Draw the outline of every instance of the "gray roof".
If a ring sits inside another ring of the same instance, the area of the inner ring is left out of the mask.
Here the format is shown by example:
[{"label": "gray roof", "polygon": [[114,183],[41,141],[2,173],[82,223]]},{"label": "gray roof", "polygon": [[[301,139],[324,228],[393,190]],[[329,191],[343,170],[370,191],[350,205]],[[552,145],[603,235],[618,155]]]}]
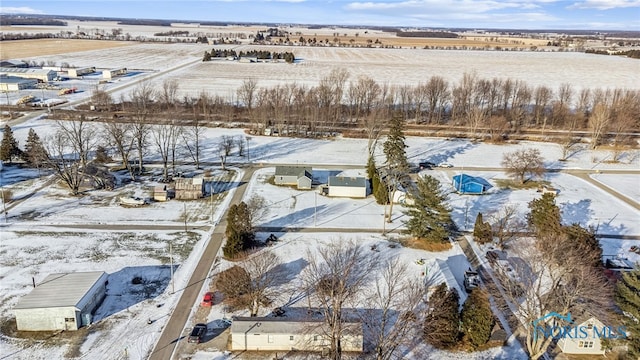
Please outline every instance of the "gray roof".
[{"label": "gray roof", "polygon": [[312,167],[306,167],[286,166],[276,166],[275,173],[276,176],[295,176],[299,177],[304,176],[311,178],[312,171]]},{"label": "gray roof", "polygon": [[107,273],[100,271],[94,272],[83,272],[51,274],[42,281],[28,294],[22,297],[14,308],[16,309],[48,308],[77,306],[90,289],[99,281],[106,281]]},{"label": "gray roof", "polygon": [[42,69],[36,68],[0,68],[0,73],[26,73],[39,74],[43,74],[56,73],[55,71],[51,70]]},{"label": "gray roof", "polygon": [[[323,321],[307,321],[301,320],[297,321],[285,318],[261,317],[237,317],[233,319],[231,327],[231,333],[247,333],[252,334],[256,333],[279,334],[307,333],[314,332],[313,329],[318,329],[325,326]],[[345,331],[353,334],[362,335],[362,323],[348,322],[343,324]]]},{"label": "gray roof", "polygon": [[10,84],[31,83],[37,82],[37,80],[35,79],[27,79],[18,77],[6,76],[0,76],[0,83]]},{"label": "gray roof", "polygon": [[353,177],[333,176],[328,177],[328,185],[331,186],[355,187],[366,187],[367,185],[366,179],[363,177]]}]

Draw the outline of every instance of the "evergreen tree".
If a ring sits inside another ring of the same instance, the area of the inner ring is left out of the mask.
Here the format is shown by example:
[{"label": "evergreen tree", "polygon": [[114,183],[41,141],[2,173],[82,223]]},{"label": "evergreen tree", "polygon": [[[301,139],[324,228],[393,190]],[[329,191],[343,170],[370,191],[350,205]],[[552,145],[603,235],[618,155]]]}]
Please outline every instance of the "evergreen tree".
[{"label": "evergreen tree", "polygon": [[492,231],[490,223],[486,222],[483,222],[483,217],[482,213],[478,213],[475,223],[474,228],[473,234],[476,241],[483,244],[492,241]]},{"label": "evergreen tree", "polygon": [[383,152],[386,157],[387,164],[389,168],[397,172],[408,173],[409,167],[406,154],[407,145],[405,143],[404,128],[405,122],[401,115],[396,114],[391,118],[389,132],[383,146]]},{"label": "evergreen tree", "polygon": [[21,156],[23,152],[18,148],[18,143],[14,136],[11,128],[9,125],[5,125],[3,132],[3,137],[0,146],[0,160],[11,163],[14,157]]},{"label": "evergreen tree", "polygon": [[463,305],[461,316],[461,325],[464,338],[475,348],[487,343],[491,335],[491,331],[495,323],[488,296],[486,292],[479,288],[474,288],[471,293]]},{"label": "evergreen tree", "polygon": [[409,218],[406,222],[407,232],[417,238],[423,238],[430,242],[446,242],[448,238],[448,232],[452,223],[450,215],[451,210],[445,202],[447,196],[441,188],[440,182],[432,176],[427,175],[423,177],[419,177],[416,184],[417,188],[417,192],[414,196],[414,203],[409,205],[405,213]]},{"label": "evergreen tree", "polygon": [[527,217],[528,223],[529,225],[538,237],[549,235],[558,234],[561,232],[561,211],[555,203],[555,196],[550,193],[544,193],[541,198],[532,200],[529,205],[530,212]]},{"label": "evergreen tree", "polygon": [[625,359],[636,359],[640,358],[640,267],[636,267],[633,271],[622,273],[622,278],[617,282],[615,299],[618,306],[623,312],[625,316],[626,333],[631,337],[628,341],[628,349]]},{"label": "evergreen tree", "polygon": [[447,349],[452,347],[457,343],[459,336],[459,327],[460,315],[458,311],[459,303],[459,295],[455,289],[447,290],[446,284],[442,283],[436,289],[429,299],[429,310],[426,315],[423,330],[425,341],[437,348],[442,349]]},{"label": "evergreen tree", "polygon": [[225,230],[225,234],[227,239],[223,249],[224,255],[229,258],[233,258],[239,253],[249,248],[253,245],[255,238],[255,233],[252,227],[250,212],[246,203],[242,202],[240,204],[232,205],[229,209],[227,217],[227,226]]},{"label": "evergreen tree", "polygon": [[583,249],[585,254],[585,261],[590,260],[592,266],[597,267],[602,266],[602,249],[593,229],[586,229],[577,224],[571,224],[573,225],[563,227],[563,231],[566,235],[567,246]]},{"label": "evergreen tree", "polygon": [[383,205],[388,204],[389,200],[388,190],[385,185],[381,180],[378,171],[376,167],[375,161],[372,156],[370,156],[367,165],[367,174],[371,182],[371,187],[372,193],[376,200],[377,204]]},{"label": "evergreen tree", "polygon": [[48,157],[47,152],[43,145],[41,140],[36,132],[31,128],[29,131],[27,139],[25,145],[25,150],[24,155],[25,159],[30,166],[41,167]]}]

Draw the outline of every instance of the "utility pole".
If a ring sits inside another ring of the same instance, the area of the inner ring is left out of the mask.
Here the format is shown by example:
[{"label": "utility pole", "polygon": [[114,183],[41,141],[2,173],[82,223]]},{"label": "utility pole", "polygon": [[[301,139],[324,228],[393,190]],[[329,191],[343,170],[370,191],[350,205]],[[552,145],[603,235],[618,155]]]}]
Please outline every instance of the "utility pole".
[{"label": "utility pole", "polygon": [[187,216],[188,216],[186,207],[186,203],[183,203],[184,207],[183,215],[184,217],[184,228],[185,234],[188,231],[187,226]]},{"label": "utility pole", "polygon": [[170,274],[172,291],[171,292],[172,296],[175,292],[174,283],[173,264],[172,247],[172,240],[169,240],[169,247],[170,267]]},{"label": "utility pole", "polygon": [[314,206],[314,227],[317,226],[317,192],[314,192],[314,199],[315,201]]},{"label": "utility pole", "polygon": [[249,142],[252,138],[248,136],[246,137],[247,147],[247,162],[250,163],[250,151]]}]

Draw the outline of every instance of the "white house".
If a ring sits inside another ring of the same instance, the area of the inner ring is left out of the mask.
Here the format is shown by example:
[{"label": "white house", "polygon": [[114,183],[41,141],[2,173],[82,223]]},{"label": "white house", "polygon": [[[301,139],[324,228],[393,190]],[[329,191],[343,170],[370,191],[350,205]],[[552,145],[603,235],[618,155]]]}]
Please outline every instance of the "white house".
[{"label": "white house", "polygon": [[[280,318],[238,317],[233,320],[231,327],[231,341],[230,350],[235,351],[322,351],[330,346],[329,340],[326,336],[325,324],[321,321],[298,321]],[[344,323],[344,331],[341,341],[343,352],[363,352],[363,334],[362,323]]]},{"label": "white house", "polygon": [[328,181],[328,196],[335,197],[367,198],[367,180],[363,177],[353,177],[333,176],[329,176]]},{"label": "white house", "polygon": [[13,310],[16,320],[18,330],[25,331],[39,331],[76,330],[83,326],[90,324],[92,314],[105,297],[108,275],[104,272],[78,272],[74,273],[50,274],[28,294],[21,298]]},{"label": "white house", "polygon": [[[577,325],[577,329],[584,330],[585,337],[578,337],[574,338],[570,337],[564,337],[558,340],[557,344],[563,353],[570,354],[595,355],[604,355],[605,351],[601,345],[601,338],[597,335],[596,331],[602,333],[605,325],[596,318],[595,317],[591,317],[586,320],[581,322]],[[582,331],[578,332],[582,335]]]},{"label": "white house", "polygon": [[274,180],[275,185],[295,185],[299,189],[311,189],[312,183],[312,168],[308,167],[286,166],[276,166]]}]

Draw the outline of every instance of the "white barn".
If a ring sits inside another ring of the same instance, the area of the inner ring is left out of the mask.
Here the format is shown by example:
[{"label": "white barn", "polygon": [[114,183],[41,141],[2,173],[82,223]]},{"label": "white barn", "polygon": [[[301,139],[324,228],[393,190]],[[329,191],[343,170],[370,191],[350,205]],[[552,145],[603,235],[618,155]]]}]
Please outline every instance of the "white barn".
[{"label": "white barn", "polygon": [[106,288],[108,276],[105,272],[83,272],[52,274],[48,276],[28,294],[21,298],[13,310],[16,320],[18,331],[41,331],[76,330],[91,323],[91,315],[100,304],[106,295]]},{"label": "white barn", "polygon": [[28,79],[35,79],[42,82],[46,82],[53,81],[57,76],[57,71],[35,68],[0,68],[0,75],[3,75]]},{"label": "white barn", "polygon": [[333,176],[328,177],[328,196],[335,197],[367,198],[367,180],[363,177],[353,177]]},{"label": "white barn", "polygon": [[24,89],[35,87],[39,80],[33,79],[28,79],[10,76],[6,76],[2,75],[0,78],[0,91],[18,91]]},{"label": "white barn", "polygon": [[[233,320],[231,327],[231,341],[230,350],[235,351],[315,351],[322,352],[330,346],[329,340],[326,336],[327,331],[323,327],[325,322],[317,321],[298,321],[280,318],[250,317],[238,317]],[[343,352],[363,352],[363,329],[361,323],[349,322],[343,325],[345,330],[341,341]]]}]

